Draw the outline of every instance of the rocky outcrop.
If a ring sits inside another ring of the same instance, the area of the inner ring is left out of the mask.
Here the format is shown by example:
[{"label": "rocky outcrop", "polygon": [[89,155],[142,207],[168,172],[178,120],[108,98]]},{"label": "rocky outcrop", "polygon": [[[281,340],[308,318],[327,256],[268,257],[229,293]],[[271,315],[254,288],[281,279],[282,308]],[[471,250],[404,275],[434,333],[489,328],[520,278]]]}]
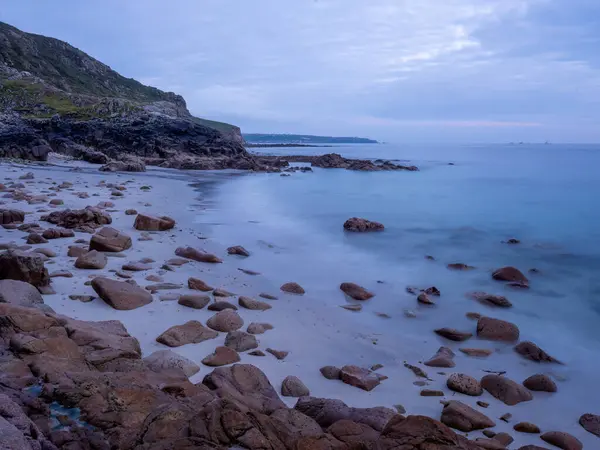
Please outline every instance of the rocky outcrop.
[{"label": "rocky outcrop", "polygon": [[278,167],[287,166],[291,162],[301,162],[311,164],[312,166],[326,169],[339,168],[358,171],[393,171],[397,170],[414,171],[418,171],[417,166],[407,166],[389,161],[375,160],[377,161],[351,159],[345,158],[338,154],[334,153],[320,155],[300,155],[278,156],[262,156],[258,157],[260,162]]},{"label": "rocky outcrop", "polygon": [[95,229],[112,223],[112,219],[110,215],[99,208],[89,206],[84,209],[78,210],[70,210],[56,211],[41,217],[41,220],[57,225],[62,228],[73,229],[76,231],[92,233]]}]

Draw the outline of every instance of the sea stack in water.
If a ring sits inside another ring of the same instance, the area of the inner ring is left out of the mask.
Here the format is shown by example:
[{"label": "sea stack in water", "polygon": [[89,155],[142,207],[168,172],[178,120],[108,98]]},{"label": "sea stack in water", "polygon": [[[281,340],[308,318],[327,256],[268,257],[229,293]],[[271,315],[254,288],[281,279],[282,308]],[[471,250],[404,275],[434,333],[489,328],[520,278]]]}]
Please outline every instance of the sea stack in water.
[{"label": "sea stack in water", "polygon": [[363,218],[354,217],[347,220],[344,224],[344,230],[352,232],[362,232],[383,231],[385,227],[381,223],[368,220]]}]

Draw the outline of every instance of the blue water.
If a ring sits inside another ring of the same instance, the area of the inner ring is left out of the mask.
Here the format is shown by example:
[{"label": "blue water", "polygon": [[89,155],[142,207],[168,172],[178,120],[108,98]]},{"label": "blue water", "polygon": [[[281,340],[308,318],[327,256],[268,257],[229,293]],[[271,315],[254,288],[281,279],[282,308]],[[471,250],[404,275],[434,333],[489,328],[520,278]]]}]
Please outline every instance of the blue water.
[{"label": "blue water", "polygon": [[[464,293],[480,290],[507,295],[516,307],[495,315],[519,323],[524,338],[551,343],[556,351],[575,355],[579,346],[582,352],[594,351],[600,343],[600,278],[600,209],[596,206],[600,192],[600,178],[596,173],[600,164],[600,146],[560,145],[414,146],[378,145],[360,145],[334,148],[286,149],[269,154],[338,152],[347,157],[405,160],[420,167],[420,172],[385,172],[365,173],[334,169],[316,169],[311,173],[281,177],[277,174],[253,174],[232,178],[219,186],[214,195],[214,203],[200,220],[213,224],[211,235],[224,242],[243,245],[261,255],[252,261],[255,270],[300,282],[326,297],[331,295],[331,288],[344,281],[355,281],[376,290],[378,297],[377,307],[396,312],[407,305],[405,285],[427,286],[436,285],[455,307],[444,312],[445,321],[463,316],[466,310],[475,309]],[[531,290],[514,291],[491,279],[491,271],[505,265],[514,265],[524,272],[536,267],[541,273],[529,275]],[[342,232],[342,223],[353,215],[385,223],[384,233],[356,234]],[[444,265],[461,261],[478,268],[469,272],[450,272]],[[513,237],[522,240],[521,245],[508,245],[501,242]],[[434,255],[436,262],[426,261],[424,255]],[[561,339],[555,339],[556,328],[561,329]]]}]

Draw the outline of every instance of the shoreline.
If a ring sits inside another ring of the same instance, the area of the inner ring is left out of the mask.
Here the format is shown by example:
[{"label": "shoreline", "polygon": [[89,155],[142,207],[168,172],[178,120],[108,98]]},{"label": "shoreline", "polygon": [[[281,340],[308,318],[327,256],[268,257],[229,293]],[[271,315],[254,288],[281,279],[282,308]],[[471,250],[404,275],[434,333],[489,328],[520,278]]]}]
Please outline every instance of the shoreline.
[{"label": "shoreline", "polygon": [[[422,367],[420,362],[430,358],[440,346],[458,347],[434,335],[428,324],[416,319],[398,317],[400,332],[389,335],[382,334],[376,321],[361,321],[361,315],[338,308],[345,300],[333,282],[330,294],[337,302],[323,301],[322,292],[316,292],[289,273],[269,273],[253,276],[240,272],[239,268],[254,270],[253,259],[227,255],[226,248],[235,245],[245,245],[252,253],[260,251],[254,243],[213,241],[210,228],[217,225],[203,222],[202,210],[218,208],[214,197],[200,190],[198,184],[217,182],[231,175],[200,172],[197,178],[185,172],[152,170],[144,173],[116,173],[82,172],[31,167],[17,168],[1,164],[0,171],[4,177],[21,175],[28,171],[34,171],[35,180],[28,188],[36,188],[52,172],[52,182],[71,181],[76,192],[89,191],[90,198],[81,199],[66,192],[58,194],[66,203],[56,209],[81,208],[103,201],[115,202],[111,226],[133,237],[133,247],[125,252],[125,258],[109,257],[106,269],[85,271],[73,268],[73,259],[65,257],[66,239],[58,239],[39,246],[54,249],[60,254],[47,266],[50,271],[67,270],[73,273],[73,278],[53,278],[53,285],[57,294],[44,297],[44,301],[58,313],[84,320],[120,320],[132,336],[138,338],[144,356],[167,347],[155,341],[157,336],[171,326],[181,324],[193,318],[203,323],[214,314],[206,309],[191,310],[172,301],[159,301],[163,293],[198,293],[184,288],[171,291],[159,291],[150,305],[131,311],[115,311],[98,298],[89,304],[68,299],[69,294],[95,295],[91,288],[83,285],[89,275],[114,277],[110,270],[119,270],[123,263],[149,257],[155,260],[152,270],[133,273],[131,278],[143,286],[150,284],[144,277],[157,272],[163,262],[174,257],[175,248],[183,246],[202,248],[223,258],[224,264],[210,265],[194,262],[162,275],[166,282],[187,285],[188,277],[198,277],[214,287],[255,298],[262,292],[278,296],[279,300],[266,300],[273,308],[264,312],[241,310],[246,325],[252,322],[269,322],[275,327],[258,337],[261,350],[268,347],[291,352],[283,362],[268,355],[262,358],[241,353],[241,363],[255,365],[263,370],[277,391],[283,379],[289,375],[298,376],[309,388],[314,397],[339,398],[352,407],[366,407],[403,405],[408,414],[421,414],[439,419],[441,408],[438,400],[460,400],[474,407],[476,399],[490,403],[490,407],[482,412],[497,421],[494,431],[507,432],[515,438],[515,445],[543,444],[537,436],[527,436],[512,430],[512,425],[521,420],[533,421],[544,430],[554,429],[571,433],[587,445],[593,445],[595,438],[576,424],[575,416],[567,426],[560,417],[545,415],[547,401],[556,406],[561,402],[546,395],[536,395],[534,401],[509,408],[486,393],[479,397],[469,397],[454,393],[445,388],[447,373],[462,372],[478,377],[483,367],[487,370],[500,370],[504,367],[512,367],[510,377],[520,382],[522,374],[545,369],[530,362],[520,361],[509,345],[486,343],[499,351],[487,361],[457,355],[455,369],[424,368],[432,379],[426,389],[444,390],[445,397],[419,397],[422,387],[412,384],[419,379],[404,367],[404,362]],[[384,364],[380,372],[388,377],[374,391],[366,392],[338,381],[325,380],[318,369],[326,365],[344,366],[348,364],[369,367],[376,364]],[[142,233],[132,228],[134,217],[123,214],[129,208],[172,217],[177,223],[172,231],[151,233],[154,241],[137,241]],[[198,383],[211,370],[199,362],[225,340],[225,333],[216,339],[171,349],[201,366],[201,371],[190,379]],[[123,182],[132,179],[122,197],[110,198],[110,190],[95,188],[101,179]],[[297,281],[306,288],[307,294],[301,297],[280,292],[279,285],[286,281]],[[24,235],[18,231],[0,230],[2,241],[18,240]],[[496,419],[510,411],[516,418],[509,424]],[[14,207],[34,212],[40,205],[24,205],[19,201]],[[369,305],[377,301],[377,295],[392,294],[383,287]],[[281,397],[288,406],[293,406],[297,399]],[[153,186],[149,192],[140,191],[139,187],[145,184]],[[561,382],[559,395],[568,395]],[[475,326],[465,319],[460,327]],[[469,434],[469,438],[484,437],[477,432]],[[76,238],[90,238],[85,234],[76,232]],[[38,219],[40,214],[36,213],[27,220]],[[160,177],[161,183],[150,182]],[[482,340],[470,343],[483,345]]]}]

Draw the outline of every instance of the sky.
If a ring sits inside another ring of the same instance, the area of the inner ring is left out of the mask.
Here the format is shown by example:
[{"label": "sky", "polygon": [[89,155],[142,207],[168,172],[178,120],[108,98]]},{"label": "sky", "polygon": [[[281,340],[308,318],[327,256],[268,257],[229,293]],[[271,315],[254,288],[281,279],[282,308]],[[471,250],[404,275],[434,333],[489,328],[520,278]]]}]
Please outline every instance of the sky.
[{"label": "sky", "polygon": [[191,112],[197,116],[234,123],[245,132],[292,133],[363,136],[390,142],[600,142],[600,0],[170,0],[0,0],[0,20],[26,31],[63,39],[126,76],[184,96]]}]

